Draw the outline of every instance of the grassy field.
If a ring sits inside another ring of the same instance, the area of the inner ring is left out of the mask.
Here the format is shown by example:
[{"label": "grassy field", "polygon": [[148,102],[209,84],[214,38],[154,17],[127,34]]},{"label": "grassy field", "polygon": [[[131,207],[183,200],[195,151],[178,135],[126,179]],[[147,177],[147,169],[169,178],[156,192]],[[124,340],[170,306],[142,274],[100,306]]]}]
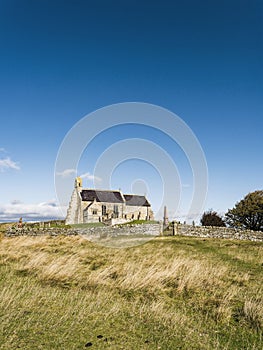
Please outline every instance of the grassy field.
[{"label": "grassy field", "polygon": [[108,248],[96,245],[79,236],[63,237],[29,237],[2,238],[0,245],[0,349],[64,349],[68,350],[89,348],[98,349],[168,349],[262,349],[263,303],[262,288],[263,244],[251,242],[174,237],[164,237],[156,238],[143,245],[132,248],[120,249]]}]

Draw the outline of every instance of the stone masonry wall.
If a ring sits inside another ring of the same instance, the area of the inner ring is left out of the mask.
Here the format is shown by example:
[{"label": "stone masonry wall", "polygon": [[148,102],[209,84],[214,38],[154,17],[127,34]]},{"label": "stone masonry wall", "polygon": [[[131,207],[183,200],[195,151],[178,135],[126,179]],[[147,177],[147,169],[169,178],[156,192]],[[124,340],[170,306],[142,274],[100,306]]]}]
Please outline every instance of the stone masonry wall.
[{"label": "stone masonry wall", "polygon": [[79,234],[84,234],[88,236],[91,236],[95,238],[100,238],[120,236],[137,235],[144,235],[159,236],[161,233],[162,229],[162,225],[157,223],[158,224],[145,224],[131,225],[119,226],[121,227],[116,226],[112,226],[92,227],[88,228],[78,229]]},{"label": "stone masonry wall", "polygon": [[4,235],[10,237],[15,236],[30,236],[49,235],[53,236],[62,235],[76,235],[78,234],[85,235],[96,238],[101,238],[118,236],[123,235],[148,235],[157,236],[161,234],[162,225],[157,223],[158,224],[148,224],[128,225],[117,227],[119,226],[104,226],[81,228],[34,228],[30,229],[24,228],[12,228],[8,230]]},{"label": "stone masonry wall", "polygon": [[[118,236],[123,235],[148,235],[157,236],[162,235],[162,224],[155,224],[126,225],[122,226],[105,226],[81,228],[51,228],[47,227],[39,228],[10,228],[4,235],[9,237],[16,236],[30,236],[49,235],[53,236],[62,235],[76,235],[80,234],[90,236],[96,238],[101,238]],[[205,227],[179,224],[175,226],[174,234],[176,235],[197,237],[204,238],[218,238],[229,239],[246,240],[263,242],[263,232],[260,232],[248,230],[243,230],[221,227]],[[170,230],[164,232],[164,235],[172,235],[174,231]]]},{"label": "stone masonry wall", "polygon": [[[223,227],[216,227],[200,226],[196,226],[180,224],[176,225],[175,223],[175,232],[174,230],[175,235],[189,236],[207,238],[219,238],[232,239],[243,240],[258,241],[263,242],[263,232],[249,230],[245,230]],[[172,234],[172,230],[171,232],[170,234]]]}]

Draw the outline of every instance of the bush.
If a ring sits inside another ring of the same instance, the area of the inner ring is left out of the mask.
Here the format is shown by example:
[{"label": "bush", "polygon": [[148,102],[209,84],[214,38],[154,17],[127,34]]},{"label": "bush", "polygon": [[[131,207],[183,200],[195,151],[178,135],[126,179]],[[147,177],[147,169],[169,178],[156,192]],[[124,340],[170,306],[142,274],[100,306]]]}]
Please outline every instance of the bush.
[{"label": "bush", "polygon": [[221,217],[214,211],[210,210],[208,211],[203,213],[203,215],[200,221],[203,227],[204,226],[211,226],[224,227],[226,226],[225,223]]},{"label": "bush", "polygon": [[263,231],[263,190],[258,190],[247,195],[239,202],[235,206],[233,209],[229,209],[225,216],[226,216],[226,221],[229,226],[239,228],[249,229],[257,231]]}]

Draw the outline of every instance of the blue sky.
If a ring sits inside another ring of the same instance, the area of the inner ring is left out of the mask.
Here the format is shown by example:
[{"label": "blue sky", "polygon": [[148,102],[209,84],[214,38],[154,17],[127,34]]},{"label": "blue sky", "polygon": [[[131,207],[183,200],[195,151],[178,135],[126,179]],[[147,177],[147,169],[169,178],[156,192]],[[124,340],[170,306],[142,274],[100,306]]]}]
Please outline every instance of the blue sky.
[{"label": "blue sky", "polygon": [[[0,105],[1,127],[0,154],[0,221],[13,220],[21,216],[28,220],[60,216],[54,184],[54,165],[61,142],[72,127],[84,116],[98,109],[111,104],[136,101],[158,105],[171,111],[183,119],[196,135],[206,156],[209,176],[209,188],[204,209],[212,208],[223,213],[249,192],[262,188],[263,163],[262,159],[263,141],[263,83],[263,6],[262,1],[229,0],[225,1],[96,1],[0,0]],[[87,174],[84,183],[91,187],[95,161],[108,146],[129,137],[151,140],[167,151],[176,163],[184,189],[181,193],[182,201],[190,201],[187,186],[191,187],[191,174],[189,165],[179,148],[168,138],[149,128],[123,126],[106,131],[90,144],[81,157],[78,174]],[[145,192],[157,209],[162,184],[157,172],[149,165],[130,160],[117,167],[113,173],[111,185],[129,192],[135,180],[134,190]],[[182,206],[180,216],[184,215]],[[144,179],[145,184],[137,179]]]}]

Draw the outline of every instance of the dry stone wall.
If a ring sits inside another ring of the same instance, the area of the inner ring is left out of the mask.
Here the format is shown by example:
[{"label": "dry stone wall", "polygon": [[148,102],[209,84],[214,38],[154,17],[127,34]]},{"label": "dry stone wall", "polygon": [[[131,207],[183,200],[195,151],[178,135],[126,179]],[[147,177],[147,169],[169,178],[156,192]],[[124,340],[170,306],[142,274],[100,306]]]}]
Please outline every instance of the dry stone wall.
[{"label": "dry stone wall", "polygon": [[[263,232],[248,230],[237,229],[224,227],[219,227],[197,226],[180,224],[176,225],[175,223],[175,227],[174,234],[176,235],[189,236],[205,238],[217,238],[230,239],[243,240],[258,241],[263,242]],[[173,230],[169,231],[171,235]]]},{"label": "dry stone wall", "polygon": [[77,229],[80,234],[84,234],[88,236],[92,236],[95,238],[100,238],[120,236],[139,235],[156,236],[160,235],[162,230],[160,229],[162,228],[161,224],[140,224],[136,225],[126,225],[118,227],[119,226],[111,226],[93,227],[81,229]]},{"label": "dry stone wall", "polygon": [[[170,229],[162,233],[162,223],[146,224],[118,226],[104,226],[80,228],[56,228],[49,227],[27,228],[28,227],[20,228],[14,227],[5,232],[5,236],[11,237],[14,236],[30,236],[49,235],[53,236],[62,235],[67,235],[67,236],[80,234],[89,236],[93,238],[101,238],[130,235],[145,235],[158,236],[163,234],[166,235],[172,235],[173,233],[171,226]],[[207,227],[177,224],[175,226],[174,235],[188,236],[204,238],[218,238],[225,239],[248,240],[252,241],[263,242],[263,232],[260,232],[248,230],[244,230],[221,227]]]},{"label": "dry stone wall", "polygon": [[9,237],[22,236],[35,236],[48,235],[52,236],[63,235],[68,235],[68,236],[72,235],[76,235],[78,234],[77,230],[73,229],[57,228],[25,228],[27,227],[21,228],[13,227],[11,228],[5,232],[5,236]]},{"label": "dry stone wall", "polygon": [[49,235],[53,236],[62,235],[78,235],[76,234],[86,235],[91,237],[98,238],[112,237],[126,235],[144,235],[157,236],[161,234],[162,225],[157,223],[158,224],[148,224],[128,225],[117,227],[119,226],[100,226],[96,227],[76,228],[19,228],[14,227],[8,230],[5,235],[10,237],[15,236],[22,236],[29,235],[27,236]]}]

